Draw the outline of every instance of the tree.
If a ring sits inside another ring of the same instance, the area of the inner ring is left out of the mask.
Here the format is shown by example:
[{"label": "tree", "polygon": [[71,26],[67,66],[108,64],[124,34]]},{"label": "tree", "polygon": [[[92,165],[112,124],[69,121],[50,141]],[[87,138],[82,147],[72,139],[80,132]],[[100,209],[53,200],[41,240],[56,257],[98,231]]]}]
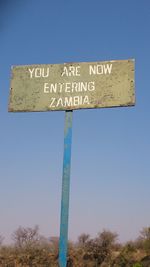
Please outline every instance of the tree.
[{"label": "tree", "polygon": [[111,231],[107,230],[103,230],[103,231],[101,234],[100,232],[97,239],[99,243],[100,243],[102,247],[112,248],[115,244],[118,236],[117,233],[112,233]]},{"label": "tree", "polygon": [[149,255],[150,253],[150,227],[145,227],[145,229],[144,227],[140,233],[140,235],[137,241],[138,246],[141,248],[143,248],[147,255]]},{"label": "tree", "polygon": [[33,245],[37,244],[38,240],[39,242],[40,237],[38,231],[39,231],[39,227],[37,226],[33,227],[35,228],[28,228],[30,227],[26,228],[20,227],[14,232],[12,237],[15,243],[16,247],[20,248],[29,247],[33,246]]},{"label": "tree", "polygon": [[0,247],[2,245],[4,238],[1,234],[0,237]]},{"label": "tree", "polygon": [[146,240],[150,240],[150,227],[144,227],[140,233],[141,233],[141,237],[140,235],[141,239]]},{"label": "tree", "polygon": [[105,262],[103,261],[109,261],[111,257],[113,246],[116,244],[117,234],[106,230],[102,231],[104,232],[99,233],[97,237],[93,239],[85,238],[87,236],[80,236],[83,238],[80,238],[81,243],[84,244],[84,252],[83,258],[84,260],[93,261],[95,264],[97,266],[103,263]]},{"label": "tree", "polygon": [[131,241],[130,241],[126,243],[122,248],[118,257],[114,260],[114,264],[112,266],[118,267],[118,266],[122,267],[126,267],[131,266],[133,267],[133,265],[135,262],[135,255],[136,249],[133,242]]},{"label": "tree", "polygon": [[78,245],[81,246],[85,246],[90,239],[90,235],[88,234],[82,233],[84,234],[81,234],[78,238]]},{"label": "tree", "polygon": [[99,233],[97,238],[95,240],[96,251],[95,258],[97,258],[98,265],[104,262],[105,261],[110,261],[112,253],[113,246],[115,245],[117,237],[117,234],[112,232],[108,230],[103,230],[103,232]]}]

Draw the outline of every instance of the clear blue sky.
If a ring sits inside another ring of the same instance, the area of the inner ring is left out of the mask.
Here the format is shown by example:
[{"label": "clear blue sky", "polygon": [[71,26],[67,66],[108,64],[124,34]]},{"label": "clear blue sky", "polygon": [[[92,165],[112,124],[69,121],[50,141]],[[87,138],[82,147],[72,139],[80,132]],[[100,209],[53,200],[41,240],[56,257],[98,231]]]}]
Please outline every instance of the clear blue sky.
[{"label": "clear blue sky", "polygon": [[8,243],[11,239],[11,235],[19,226],[32,227],[36,224],[39,225],[41,234],[48,236],[59,236],[59,230],[63,154],[64,112],[22,113],[7,113],[8,105],[11,65],[44,64],[71,62],[114,60],[135,58],[136,64],[135,72],[136,96],[136,106],[128,108],[98,109],[73,111],[72,166],[71,173],[69,231],[69,239],[74,240],[82,233],[89,233],[93,238],[99,232],[105,229],[117,232],[121,241],[125,241],[137,238],[141,229],[150,225],[150,214],[149,210],[150,196],[150,71],[149,63],[150,59],[150,0],[129,0],[123,1],[117,0],[111,1],[91,0],[39,0],[17,1],[1,1],[0,8],[0,232]]}]

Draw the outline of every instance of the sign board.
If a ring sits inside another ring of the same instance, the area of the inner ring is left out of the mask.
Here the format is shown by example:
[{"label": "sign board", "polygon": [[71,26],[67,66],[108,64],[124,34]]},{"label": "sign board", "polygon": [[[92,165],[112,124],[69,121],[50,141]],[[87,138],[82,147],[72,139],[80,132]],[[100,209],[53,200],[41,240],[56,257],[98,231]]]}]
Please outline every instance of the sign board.
[{"label": "sign board", "polygon": [[9,111],[14,112],[36,111],[67,110],[110,107],[125,106],[131,106],[135,104],[134,83],[134,60],[130,59],[128,60],[124,60],[96,62],[71,63],[59,64],[44,64],[36,65],[16,66],[12,67],[12,73],[10,94]]}]

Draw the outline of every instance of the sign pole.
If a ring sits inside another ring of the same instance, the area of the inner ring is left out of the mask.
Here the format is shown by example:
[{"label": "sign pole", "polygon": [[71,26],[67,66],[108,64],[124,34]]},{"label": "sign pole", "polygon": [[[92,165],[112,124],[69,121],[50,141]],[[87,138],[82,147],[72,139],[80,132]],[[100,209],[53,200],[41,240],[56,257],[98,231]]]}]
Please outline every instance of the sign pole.
[{"label": "sign pole", "polygon": [[70,183],[70,179],[71,159],[71,150],[72,130],[72,118],[73,112],[72,110],[70,111],[66,111],[65,114],[65,121],[64,140],[64,149],[63,168],[62,187],[61,211],[60,233],[59,246],[59,267],[66,267],[67,263],[67,259],[68,233],[68,227],[69,207],[69,199]]}]

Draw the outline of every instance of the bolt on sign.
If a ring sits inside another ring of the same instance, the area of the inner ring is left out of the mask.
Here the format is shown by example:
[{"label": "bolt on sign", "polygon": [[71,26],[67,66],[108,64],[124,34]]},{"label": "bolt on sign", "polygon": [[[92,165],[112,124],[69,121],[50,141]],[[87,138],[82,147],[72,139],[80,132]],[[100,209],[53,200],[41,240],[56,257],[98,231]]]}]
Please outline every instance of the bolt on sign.
[{"label": "bolt on sign", "polygon": [[43,111],[68,110],[109,107],[126,106],[131,106],[135,104],[134,81],[134,62],[133,58],[128,60],[119,60],[96,62],[70,63],[60,64],[44,64],[36,65],[14,66],[12,68],[11,87],[10,92],[9,111],[15,112],[36,111]]}]

